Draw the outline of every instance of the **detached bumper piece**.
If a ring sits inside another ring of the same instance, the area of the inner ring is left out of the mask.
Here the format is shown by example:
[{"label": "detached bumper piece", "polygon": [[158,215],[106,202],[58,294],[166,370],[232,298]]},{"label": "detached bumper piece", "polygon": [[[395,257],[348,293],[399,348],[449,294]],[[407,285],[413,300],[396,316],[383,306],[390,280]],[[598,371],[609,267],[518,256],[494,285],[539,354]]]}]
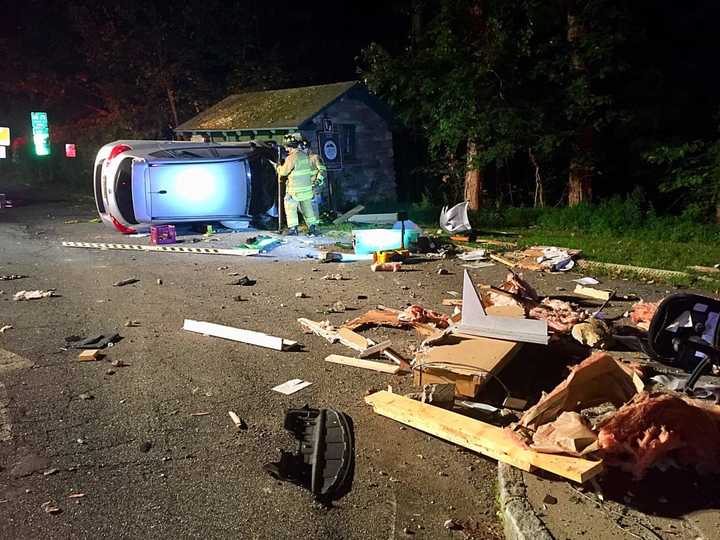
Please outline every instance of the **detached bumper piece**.
[{"label": "detached bumper piece", "polygon": [[354,473],[354,437],[352,419],[344,413],[331,409],[311,409],[307,407],[287,411],[284,426],[299,441],[296,453],[282,451],[279,462],[266,464],[265,469],[274,477],[284,481],[288,481],[309,489],[318,499],[325,500],[338,499],[349,491]]}]

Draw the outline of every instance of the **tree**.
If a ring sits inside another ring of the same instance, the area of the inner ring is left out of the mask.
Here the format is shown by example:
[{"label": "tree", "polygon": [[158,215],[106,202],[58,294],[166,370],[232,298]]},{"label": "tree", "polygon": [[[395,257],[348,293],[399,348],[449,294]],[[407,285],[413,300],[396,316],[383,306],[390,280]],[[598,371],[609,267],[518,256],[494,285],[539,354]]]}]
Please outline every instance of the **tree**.
[{"label": "tree", "polygon": [[552,182],[556,175],[542,173],[564,169],[572,181],[571,202],[588,198],[591,191],[591,174],[594,168],[593,138],[614,118],[613,100],[604,82],[624,66],[612,57],[623,40],[622,25],[624,13],[613,0],[577,0],[572,3],[565,0],[507,0],[503,2],[484,2],[476,0],[438,0],[424,3],[422,34],[413,36],[404,50],[394,55],[376,44],[365,50],[363,75],[372,89],[389,101],[404,122],[417,129],[428,139],[433,158],[448,163],[452,159],[465,161],[464,193],[472,208],[479,208],[489,193],[488,177],[495,177],[497,197],[501,191],[497,178],[514,178],[508,171],[509,164],[519,164],[525,178],[523,191],[527,201],[536,199],[538,177]]},{"label": "tree", "polygon": [[683,202],[684,208],[698,220],[712,216],[715,222],[720,224],[720,139],[709,142],[698,140],[673,146],[664,145],[657,147],[645,155],[647,161],[662,168],[663,179],[659,187],[662,192],[669,193]]}]

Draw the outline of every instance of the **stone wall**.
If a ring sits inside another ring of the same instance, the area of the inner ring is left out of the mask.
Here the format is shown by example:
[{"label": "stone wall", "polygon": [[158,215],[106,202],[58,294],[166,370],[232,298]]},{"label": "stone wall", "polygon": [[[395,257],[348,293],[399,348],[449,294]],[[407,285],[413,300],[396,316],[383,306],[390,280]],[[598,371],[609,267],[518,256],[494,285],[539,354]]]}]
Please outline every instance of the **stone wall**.
[{"label": "stone wall", "polygon": [[334,131],[339,131],[340,124],[351,124],[355,126],[355,155],[353,160],[348,162],[343,155],[343,169],[330,172],[335,194],[334,205],[339,211],[358,203],[397,201],[392,134],[386,121],[364,102],[346,95],[313,118],[311,124],[303,125],[303,134],[312,144],[313,150],[318,152],[317,132],[322,130],[323,118],[328,118],[333,121]]}]

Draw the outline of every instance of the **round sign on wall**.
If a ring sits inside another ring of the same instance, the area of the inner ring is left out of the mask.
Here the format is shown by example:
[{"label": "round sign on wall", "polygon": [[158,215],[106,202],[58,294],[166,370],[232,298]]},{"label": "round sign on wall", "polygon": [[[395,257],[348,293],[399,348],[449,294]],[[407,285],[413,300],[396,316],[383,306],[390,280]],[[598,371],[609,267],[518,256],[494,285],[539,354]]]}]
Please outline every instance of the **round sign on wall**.
[{"label": "round sign on wall", "polygon": [[337,146],[334,141],[328,140],[324,143],[323,148],[324,154],[327,159],[332,161],[336,159],[338,155],[338,150]]}]

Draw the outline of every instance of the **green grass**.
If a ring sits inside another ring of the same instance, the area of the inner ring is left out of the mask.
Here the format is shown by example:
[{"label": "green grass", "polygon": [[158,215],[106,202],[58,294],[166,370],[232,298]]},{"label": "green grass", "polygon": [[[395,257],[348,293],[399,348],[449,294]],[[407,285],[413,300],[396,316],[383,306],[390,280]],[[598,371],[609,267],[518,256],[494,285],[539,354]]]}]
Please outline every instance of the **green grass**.
[{"label": "green grass", "polygon": [[[650,204],[637,194],[625,198],[615,197],[593,205],[581,205],[570,208],[486,208],[470,214],[470,220],[475,230],[480,231],[481,237],[517,241],[519,249],[534,245],[552,245],[583,250],[583,258],[595,261],[666,270],[687,272],[687,266],[711,266],[720,263],[720,225],[704,222],[690,210],[679,216],[659,215]],[[418,203],[393,205],[387,203],[368,205],[364,213],[378,213],[398,211],[407,211],[410,218],[433,235],[437,229],[440,208],[426,198]],[[707,289],[720,288],[720,281],[692,277],[672,279],[674,284],[700,286]],[[516,233],[518,238],[509,238],[492,232],[503,231]],[[360,227],[350,224],[343,224],[339,228],[343,230]],[[638,277],[627,272],[623,277]]]},{"label": "green grass", "polygon": [[624,237],[608,234],[554,231],[540,228],[517,230],[522,236],[518,239],[519,246],[542,245],[553,245],[583,250],[583,257],[597,261],[670,270],[686,271],[687,267],[693,265],[711,266],[720,262],[720,245],[696,241],[682,242],[669,240],[646,239],[629,236]]}]

